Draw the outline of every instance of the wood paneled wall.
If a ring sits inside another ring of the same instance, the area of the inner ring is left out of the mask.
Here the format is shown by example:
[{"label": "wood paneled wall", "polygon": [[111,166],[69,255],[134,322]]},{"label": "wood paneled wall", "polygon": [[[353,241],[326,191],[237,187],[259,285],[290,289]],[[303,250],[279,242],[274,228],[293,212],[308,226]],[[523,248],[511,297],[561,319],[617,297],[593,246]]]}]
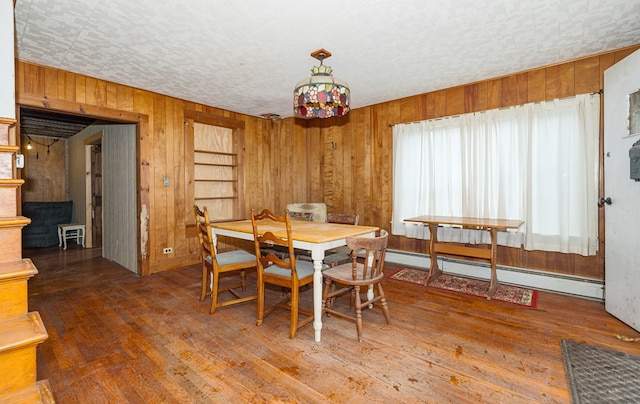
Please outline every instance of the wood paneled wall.
[{"label": "wood paneled wall", "polygon": [[63,138],[55,142],[53,138],[34,136],[31,137],[31,150],[27,149],[28,140],[26,136],[21,136],[22,145],[21,150],[25,158],[25,167],[22,171],[22,178],[26,180],[21,189],[22,201],[65,201],[68,197],[66,190],[65,169],[65,146],[66,142]]},{"label": "wood paneled wall", "polygon": [[[195,239],[184,223],[184,216],[191,213],[193,202],[185,200],[184,185],[185,174],[184,149],[184,110],[194,110],[245,121],[245,190],[245,212],[247,218],[251,209],[267,207],[282,212],[288,202],[308,200],[307,141],[306,128],[292,119],[275,122],[186,101],[151,92],[39,65],[18,61],[16,65],[16,100],[18,104],[36,108],[96,117],[111,121],[136,123],[138,135],[138,205],[136,215],[139,219],[140,271],[143,275],[198,263],[199,255]],[[173,254],[162,254],[163,247],[173,247]],[[163,186],[163,179],[167,175],[170,179],[170,187]],[[69,174],[85,176],[84,172]]]},{"label": "wood paneled wall", "polygon": [[[597,92],[603,88],[603,71],[640,47],[635,46],[616,51],[484,81],[462,85],[353,110],[347,116],[324,121],[309,121],[311,179],[310,197],[327,202],[328,211],[360,214],[362,224],[377,225],[389,230],[392,211],[392,125],[541,101],[587,93]],[[593,257],[501,247],[498,252],[498,261],[502,264],[599,279],[604,277],[604,221],[601,209],[600,218],[600,252]],[[390,237],[390,248],[423,253],[428,249],[426,241],[395,236]],[[322,156],[319,161],[315,155]]]},{"label": "wood paneled wall", "polygon": [[[247,218],[251,208],[269,208],[282,212],[288,202],[326,202],[329,212],[360,213],[362,224],[380,226],[389,230],[392,210],[392,131],[390,125],[597,91],[603,87],[603,70],[639,47],[635,47],[484,81],[459,86],[352,110],[346,117],[307,121],[291,118],[275,121],[239,114],[69,72],[19,61],[16,66],[16,96],[18,104],[138,124],[138,201],[138,216],[142,222],[140,235],[141,273],[146,274],[196,263],[198,259],[196,241],[183,223],[193,203],[184,199],[184,110],[193,110],[243,120],[245,124],[245,202]],[[504,264],[597,278],[603,278],[603,254],[591,257],[500,248],[499,261]],[[402,237],[391,237],[390,248],[416,252],[426,252],[426,242]],[[171,186],[164,187],[162,181],[165,176],[171,177]],[[162,248],[173,247],[173,254],[162,254]]]}]

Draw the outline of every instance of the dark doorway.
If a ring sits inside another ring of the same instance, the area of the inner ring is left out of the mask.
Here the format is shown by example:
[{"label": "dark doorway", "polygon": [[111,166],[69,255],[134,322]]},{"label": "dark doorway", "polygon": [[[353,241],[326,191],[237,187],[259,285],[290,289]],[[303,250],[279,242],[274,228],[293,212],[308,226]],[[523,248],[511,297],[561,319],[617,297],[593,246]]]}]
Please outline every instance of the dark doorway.
[{"label": "dark doorway", "polygon": [[98,247],[102,246],[102,146],[101,142],[91,146],[91,189],[92,225],[92,244],[94,247]]}]

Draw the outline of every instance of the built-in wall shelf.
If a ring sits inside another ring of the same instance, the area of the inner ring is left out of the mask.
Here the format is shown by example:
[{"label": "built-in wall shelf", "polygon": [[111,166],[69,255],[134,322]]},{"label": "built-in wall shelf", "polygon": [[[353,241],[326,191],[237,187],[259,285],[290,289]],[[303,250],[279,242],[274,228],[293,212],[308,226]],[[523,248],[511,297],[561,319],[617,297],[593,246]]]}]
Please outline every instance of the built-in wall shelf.
[{"label": "built-in wall shelf", "polygon": [[239,157],[236,136],[233,130],[227,128],[204,125],[197,125],[194,134],[194,201],[200,206],[207,206],[210,213],[214,218],[234,217],[238,208],[239,172]]},{"label": "built-in wall shelf", "polygon": [[[244,121],[216,115],[199,111],[185,110],[185,159],[186,163],[185,186],[185,196],[188,203],[195,203],[201,208],[207,206],[211,220],[230,220],[246,215],[244,200]],[[189,227],[193,222],[193,209],[186,211],[185,222]]]}]

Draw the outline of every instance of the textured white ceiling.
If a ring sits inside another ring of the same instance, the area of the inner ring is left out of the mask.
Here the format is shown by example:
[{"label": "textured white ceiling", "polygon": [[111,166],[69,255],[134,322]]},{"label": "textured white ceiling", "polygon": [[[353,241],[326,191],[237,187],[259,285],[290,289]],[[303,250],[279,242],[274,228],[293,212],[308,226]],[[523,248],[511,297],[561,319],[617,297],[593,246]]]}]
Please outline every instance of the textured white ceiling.
[{"label": "textured white ceiling", "polygon": [[355,108],[556,63],[640,43],[640,0],[325,0],[318,2],[290,0],[17,0],[15,10],[18,59],[65,70],[255,116],[268,112],[292,117],[292,93],[295,83],[308,76],[317,61],[308,54],[324,47],[334,55],[324,63],[333,67],[334,75],[348,82],[351,89],[351,107]]}]

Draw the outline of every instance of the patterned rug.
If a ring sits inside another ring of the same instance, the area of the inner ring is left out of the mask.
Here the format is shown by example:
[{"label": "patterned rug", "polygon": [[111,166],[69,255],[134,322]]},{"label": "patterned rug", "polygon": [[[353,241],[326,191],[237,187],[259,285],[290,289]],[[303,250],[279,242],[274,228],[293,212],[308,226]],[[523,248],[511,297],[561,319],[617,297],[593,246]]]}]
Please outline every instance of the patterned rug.
[{"label": "patterned rug", "polygon": [[[429,284],[429,287],[450,291],[462,294],[483,297],[486,299],[490,281],[442,273],[436,280]],[[500,283],[492,299],[518,305],[535,308],[537,304],[537,291],[529,289]],[[428,271],[411,268],[404,268],[388,276],[388,278],[417,284],[423,284],[428,274]]]},{"label": "patterned rug", "polygon": [[600,403],[640,403],[640,357],[621,352],[562,339],[560,342],[569,386],[573,404]]}]

